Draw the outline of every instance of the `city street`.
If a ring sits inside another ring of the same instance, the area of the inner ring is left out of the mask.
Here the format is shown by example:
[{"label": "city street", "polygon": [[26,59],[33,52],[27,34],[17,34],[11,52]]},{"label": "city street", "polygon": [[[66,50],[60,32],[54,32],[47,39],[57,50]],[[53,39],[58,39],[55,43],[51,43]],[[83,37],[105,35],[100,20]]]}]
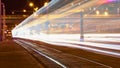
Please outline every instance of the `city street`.
[{"label": "city street", "polygon": [[[96,67],[99,68],[103,67],[101,68],[118,68],[120,67],[119,62],[120,64],[119,59],[120,61],[119,57],[111,56],[107,54],[97,53],[99,52],[94,52],[88,49],[83,49],[84,45],[86,47],[85,45],[77,44],[78,45],[74,44],[67,44],[62,42],[60,46],[60,43],[59,45],[55,44],[54,45],[48,44],[42,42],[36,41],[31,41],[25,40],[15,39],[15,41],[19,44],[23,43],[25,45],[25,49],[27,46],[28,48],[31,47],[36,48],[34,49],[39,50],[36,52],[39,52],[51,58],[60,63],[60,67],[62,63],[62,66],[64,67],[65,66],[71,68],[75,67],[76,68],[80,68],[78,67],[84,68],[88,67],[92,68]],[[111,50],[112,52],[116,52],[116,50]],[[99,49],[99,48],[95,47],[90,47],[93,48]],[[104,50],[104,48],[102,49],[100,48],[102,50]],[[110,51],[109,48],[108,51]]]},{"label": "city street", "polygon": [[18,0],[0,0],[0,68],[120,68],[120,0]]},{"label": "city street", "polygon": [[36,62],[36,59],[22,47],[11,40],[8,41],[0,42],[0,67],[3,68],[44,68],[42,64],[40,62],[39,64],[37,60]]}]

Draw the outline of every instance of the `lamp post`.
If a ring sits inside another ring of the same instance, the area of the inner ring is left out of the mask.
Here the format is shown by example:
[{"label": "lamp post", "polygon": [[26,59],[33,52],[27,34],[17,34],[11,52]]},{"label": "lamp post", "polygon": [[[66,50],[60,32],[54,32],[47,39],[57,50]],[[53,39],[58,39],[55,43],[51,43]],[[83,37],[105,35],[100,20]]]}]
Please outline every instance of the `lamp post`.
[{"label": "lamp post", "polygon": [[2,3],[3,13],[3,22],[2,20],[3,25],[1,26],[3,26],[2,35],[2,40],[5,40],[5,32],[6,28],[5,17],[5,13],[6,15],[5,11],[5,7],[4,3]]},{"label": "lamp post", "polygon": [[[5,32],[5,26],[6,28],[5,23],[5,7],[4,3],[1,2],[1,0],[0,1],[0,41],[5,40],[5,34],[4,30]],[[2,15],[3,13],[3,17]]]},{"label": "lamp post", "polygon": [[33,12],[32,10],[33,13],[37,11],[38,9],[38,7],[35,7],[35,6],[33,2],[30,2],[29,5],[29,7],[33,8]]},{"label": "lamp post", "polygon": [[2,15],[1,8],[1,0],[0,1],[0,41],[2,41],[2,23],[1,18],[2,20],[1,16],[2,17],[1,13]]},{"label": "lamp post", "polygon": [[34,3],[32,2],[30,2],[29,5],[32,9],[33,7],[33,11],[32,11],[34,14]]}]

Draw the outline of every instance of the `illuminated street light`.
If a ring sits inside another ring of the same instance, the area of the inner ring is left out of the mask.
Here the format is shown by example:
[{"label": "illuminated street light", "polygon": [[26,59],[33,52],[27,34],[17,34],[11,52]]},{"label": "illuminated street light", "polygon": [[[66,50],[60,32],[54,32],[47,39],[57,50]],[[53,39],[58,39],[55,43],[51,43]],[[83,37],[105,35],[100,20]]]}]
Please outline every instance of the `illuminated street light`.
[{"label": "illuminated street light", "polygon": [[23,12],[27,12],[24,8],[23,11]]},{"label": "illuminated street light", "polygon": [[35,11],[39,10],[38,9],[38,7],[34,8]]},{"label": "illuminated street light", "polygon": [[30,2],[29,5],[31,7],[35,6],[34,5],[33,2]]},{"label": "illuminated street light", "polygon": [[31,2],[30,1],[29,6],[32,7],[33,11],[32,11],[34,14],[34,4],[35,3]]}]

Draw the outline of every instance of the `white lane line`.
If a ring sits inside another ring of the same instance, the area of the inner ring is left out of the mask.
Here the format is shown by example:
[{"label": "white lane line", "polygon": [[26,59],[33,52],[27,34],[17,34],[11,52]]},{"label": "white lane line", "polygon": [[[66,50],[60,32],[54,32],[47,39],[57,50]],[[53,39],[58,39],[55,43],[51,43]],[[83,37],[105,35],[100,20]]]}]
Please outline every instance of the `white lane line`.
[{"label": "white lane line", "polygon": [[66,66],[59,62],[48,56],[35,49],[34,48],[30,48],[41,55],[54,62],[61,66],[61,67],[66,68],[68,68]]},{"label": "white lane line", "polygon": [[[64,65],[58,61],[42,53],[42,52],[40,52],[40,51],[32,47],[28,47],[31,48],[33,51],[37,52],[39,54],[54,62],[64,68],[68,68]],[[30,43],[22,40],[20,40],[21,42],[19,42],[19,43],[17,42],[16,41],[19,41],[17,40],[15,41],[15,42],[21,45],[20,43],[22,42],[26,44],[31,45],[33,46],[33,44]],[[35,45],[34,45],[35,46]]]},{"label": "white lane line", "polygon": [[109,44],[97,43],[93,42],[95,43],[91,42],[82,42],[78,41],[66,40],[60,40],[62,41],[58,40],[59,41],[54,40],[50,41],[52,40],[48,41],[44,41],[47,42],[59,42],[68,43],[79,44],[88,46],[92,46],[96,47],[105,48],[109,49],[120,50],[120,45],[114,44]]}]

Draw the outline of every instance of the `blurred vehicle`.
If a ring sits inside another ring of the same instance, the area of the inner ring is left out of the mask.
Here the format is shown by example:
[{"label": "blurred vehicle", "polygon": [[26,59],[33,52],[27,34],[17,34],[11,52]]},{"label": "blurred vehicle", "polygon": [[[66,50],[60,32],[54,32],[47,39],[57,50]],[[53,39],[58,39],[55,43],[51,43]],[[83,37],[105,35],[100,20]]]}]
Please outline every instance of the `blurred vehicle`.
[{"label": "blurred vehicle", "polygon": [[[31,36],[31,39],[35,38],[39,38],[42,36],[46,37],[44,36],[48,35],[57,34],[58,36],[61,34],[80,34],[81,30],[81,25],[82,25],[84,32],[84,34],[105,33],[120,33],[120,0],[53,0],[46,6],[44,6],[41,8],[36,12],[32,14],[32,15],[22,22],[12,30],[12,37],[30,38]],[[82,18],[83,24],[81,24],[81,20]],[[84,16],[82,17],[81,17],[81,13]]]}]

